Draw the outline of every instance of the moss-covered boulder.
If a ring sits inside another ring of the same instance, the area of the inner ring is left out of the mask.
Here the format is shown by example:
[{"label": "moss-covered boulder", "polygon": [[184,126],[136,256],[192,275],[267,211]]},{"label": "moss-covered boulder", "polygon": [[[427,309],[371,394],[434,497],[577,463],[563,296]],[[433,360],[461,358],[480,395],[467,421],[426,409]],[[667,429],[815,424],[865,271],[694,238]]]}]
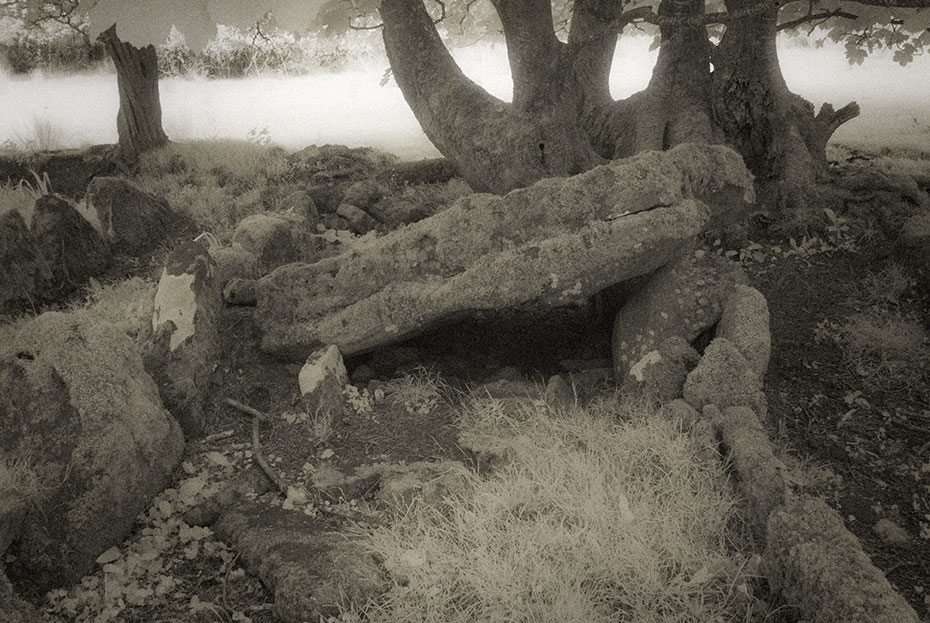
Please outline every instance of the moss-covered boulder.
[{"label": "moss-covered boulder", "polygon": [[52,296],[64,295],[82,286],[91,278],[103,272],[111,260],[109,244],[98,231],[76,208],[71,202],[52,193],[36,200],[31,223],[31,229],[39,253],[49,265],[52,276]]},{"label": "moss-covered boulder", "polygon": [[101,225],[102,232],[115,251],[134,256],[144,255],[169,239],[184,234],[194,234],[195,226],[191,218],[172,209],[164,199],[145,192],[124,179],[116,177],[97,177],[89,183],[85,199],[88,209],[95,213]]},{"label": "moss-covered boulder", "polygon": [[752,179],[736,152],[720,146],[684,145],[667,152],[651,152],[616,161],[571,178],[547,179],[502,196],[472,193],[440,213],[359,246],[339,256],[308,264],[285,265],[259,281],[256,320],[263,332],[262,349],[298,361],[323,344],[336,344],[345,357],[388,344],[478,309],[505,309],[529,305],[542,309],[583,304],[589,296],[609,286],[654,271],[680,255],[682,248],[711,223],[741,217],[747,201],[752,199]]},{"label": "moss-covered boulder", "polygon": [[612,350],[615,374],[618,379],[626,379],[635,365],[639,364],[648,353],[656,352],[658,345],[672,337],[680,337],[689,343],[720,321],[725,301],[735,285],[748,283],[748,279],[740,265],[721,256],[698,250],[686,254],[658,271],[641,290],[632,295],[617,313],[613,323]]},{"label": "moss-covered boulder", "polygon": [[8,569],[12,581],[43,591],[76,582],[92,568],[96,556],[127,536],[137,515],[148,506],[153,496],[164,488],[183,451],[183,439],[178,424],[162,406],[156,386],[144,370],[140,356],[130,339],[118,328],[86,312],[66,313],[51,312],[21,324],[0,350],[0,455],[25,462],[39,479],[26,515],[9,551],[17,556]]},{"label": "moss-covered boulder", "polygon": [[21,306],[37,300],[51,274],[43,257],[39,255],[35,240],[20,212],[14,209],[0,214],[0,312],[15,310]]},{"label": "moss-covered boulder", "polygon": [[247,501],[230,509],[221,515],[215,526],[216,535],[239,551],[244,565],[258,575],[275,595],[273,613],[279,620],[289,623],[324,620],[338,616],[342,610],[353,605],[362,606],[369,600],[378,598],[388,587],[374,558],[359,541],[345,532],[337,532],[324,521],[311,518],[301,512]]}]

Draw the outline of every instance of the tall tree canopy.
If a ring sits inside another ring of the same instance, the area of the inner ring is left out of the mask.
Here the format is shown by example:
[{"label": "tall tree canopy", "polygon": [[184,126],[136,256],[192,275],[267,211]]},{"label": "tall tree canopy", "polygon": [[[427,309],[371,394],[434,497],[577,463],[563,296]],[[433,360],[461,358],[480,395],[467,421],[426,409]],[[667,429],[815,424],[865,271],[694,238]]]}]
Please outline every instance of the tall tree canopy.
[{"label": "tall tree canopy", "polygon": [[[271,13],[277,24],[292,30],[340,31],[351,27],[382,28],[385,47],[396,81],[427,135],[475,189],[501,193],[548,176],[572,175],[609,159],[622,158],[644,150],[666,149],[683,142],[725,142],[740,152],[765,192],[761,195],[775,206],[802,208],[811,189],[826,171],[825,145],[838,126],[859,114],[855,102],[836,109],[829,103],[818,108],[788,90],[777,60],[776,36],[780,31],[816,33],[818,37],[844,42],[850,62],[860,63],[876,47],[894,48],[895,60],[904,64],[930,47],[930,0],[592,0],[380,0],[81,0],[81,8],[90,13],[92,35],[116,25],[120,39],[139,46],[163,42],[173,25],[183,32],[192,48],[201,46],[215,34],[216,23],[247,27]],[[494,98],[462,73],[444,44],[442,33],[501,31],[506,42],[513,78],[512,102]],[[620,101],[612,99],[607,85],[618,36],[631,27],[654,29],[660,49],[651,80],[644,90]],[[42,0],[26,0],[39,7]]]}]

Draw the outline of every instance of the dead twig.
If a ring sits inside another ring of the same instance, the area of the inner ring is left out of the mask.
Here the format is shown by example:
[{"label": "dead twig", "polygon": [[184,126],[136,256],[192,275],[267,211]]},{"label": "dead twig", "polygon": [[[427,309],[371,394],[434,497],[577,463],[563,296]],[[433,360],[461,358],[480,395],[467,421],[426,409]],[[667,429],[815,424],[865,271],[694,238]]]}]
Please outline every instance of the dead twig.
[{"label": "dead twig", "polygon": [[275,485],[281,493],[286,497],[288,492],[288,483],[270,467],[261,450],[259,424],[261,420],[271,421],[269,417],[257,410],[233,399],[227,398],[225,402],[236,409],[252,417],[252,437],[253,455],[256,462],[262,470]]}]

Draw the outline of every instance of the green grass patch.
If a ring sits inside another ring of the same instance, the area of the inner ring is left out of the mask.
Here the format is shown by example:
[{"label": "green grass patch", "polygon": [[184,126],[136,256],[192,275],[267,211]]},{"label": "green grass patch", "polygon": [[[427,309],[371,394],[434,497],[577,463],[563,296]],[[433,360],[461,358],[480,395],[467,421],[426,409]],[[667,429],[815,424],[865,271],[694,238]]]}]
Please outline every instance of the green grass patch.
[{"label": "green grass patch", "polygon": [[379,603],[358,614],[373,621],[523,621],[535,623],[575,621],[695,622],[748,620],[766,607],[750,596],[751,555],[722,464],[702,458],[700,445],[647,406],[611,397],[584,409],[559,411],[540,404],[516,410],[501,401],[474,398],[462,416],[462,427],[471,433],[496,435],[509,447],[509,463],[487,475],[473,475],[463,490],[441,508],[414,504],[392,526],[380,528],[369,536],[370,548],[379,556],[393,581],[393,587]]}]

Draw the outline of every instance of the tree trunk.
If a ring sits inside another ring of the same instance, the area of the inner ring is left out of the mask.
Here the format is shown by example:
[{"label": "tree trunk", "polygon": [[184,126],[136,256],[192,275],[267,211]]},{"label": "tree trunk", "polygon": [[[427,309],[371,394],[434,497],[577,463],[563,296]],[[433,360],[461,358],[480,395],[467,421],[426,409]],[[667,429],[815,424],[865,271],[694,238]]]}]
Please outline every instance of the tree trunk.
[{"label": "tree trunk", "polygon": [[[826,175],[827,165],[824,152],[827,141],[838,126],[859,114],[854,102],[834,114],[833,107],[825,103],[817,117],[812,104],[789,91],[779,66],[776,45],[777,7],[768,6],[761,10],[730,21],[723,39],[713,54],[713,107],[715,120],[722,128],[727,142],[740,152],[749,169],[756,175],[760,198],[765,208],[783,214],[806,211],[811,188]],[[745,12],[753,6],[754,0],[727,0],[726,7],[731,14]]]},{"label": "tree trunk", "polygon": [[[716,48],[709,42],[704,22],[705,0],[662,0],[656,17],[646,5],[625,12],[617,0],[575,0],[567,44],[559,41],[554,32],[550,0],[492,0],[503,25],[514,84],[512,105],[494,98],[463,75],[444,46],[421,0],[382,0],[383,39],[395,78],[428,137],[476,190],[503,193],[546,177],[576,174],[606,160],[627,157],[644,150],[664,150],[685,142],[728,143],[742,154],[747,165],[757,177],[760,195],[775,209],[804,209],[809,189],[828,171],[823,149],[837,126],[859,114],[855,103],[836,111],[826,104],[816,116],[812,105],[789,91],[779,68],[775,42],[778,6],[753,0],[725,0],[729,18],[725,35]],[[662,46],[648,87],[620,102],[611,98],[608,81],[619,31],[632,19],[647,16],[659,20]]]},{"label": "tree trunk", "polygon": [[117,74],[120,104],[117,120],[118,137],[117,160],[131,166],[142,152],[166,144],[168,139],[162,127],[161,110],[158,86],[158,69],[155,48],[151,45],[140,49],[118,39],[115,24],[99,36],[115,66]]},{"label": "tree trunk", "polygon": [[380,8],[385,47],[396,81],[427,136],[452,163],[474,190],[501,193],[530,184],[545,177],[574,175],[596,165],[601,161],[590,145],[579,124],[573,85],[561,69],[562,44],[554,39],[539,43],[532,35],[539,27],[539,20],[518,20],[521,5],[534,5],[534,0],[501,0],[502,12],[509,17],[505,27],[511,61],[519,81],[515,83],[515,104],[509,104],[491,96],[464,75],[443,44],[421,0],[384,0]]}]

